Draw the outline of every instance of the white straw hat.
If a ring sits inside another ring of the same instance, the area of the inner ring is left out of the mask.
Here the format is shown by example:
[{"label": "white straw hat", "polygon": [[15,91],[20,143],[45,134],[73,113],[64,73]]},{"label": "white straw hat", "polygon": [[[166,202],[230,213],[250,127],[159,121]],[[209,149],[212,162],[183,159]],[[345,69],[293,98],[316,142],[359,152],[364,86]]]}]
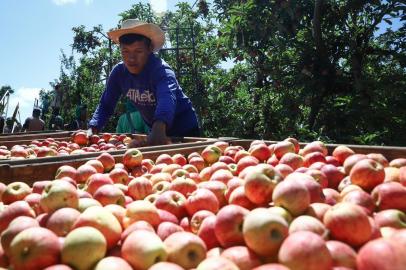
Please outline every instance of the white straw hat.
[{"label": "white straw hat", "polygon": [[153,47],[153,51],[156,52],[160,50],[163,46],[165,41],[165,37],[164,33],[160,27],[156,24],[148,23],[134,19],[129,19],[123,21],[120,29],[114,30],[107,33],[110,39],[115,43],[119,44],[119,39],[122,35],[129,34],[137,34],[142,35],[150,39]]}]

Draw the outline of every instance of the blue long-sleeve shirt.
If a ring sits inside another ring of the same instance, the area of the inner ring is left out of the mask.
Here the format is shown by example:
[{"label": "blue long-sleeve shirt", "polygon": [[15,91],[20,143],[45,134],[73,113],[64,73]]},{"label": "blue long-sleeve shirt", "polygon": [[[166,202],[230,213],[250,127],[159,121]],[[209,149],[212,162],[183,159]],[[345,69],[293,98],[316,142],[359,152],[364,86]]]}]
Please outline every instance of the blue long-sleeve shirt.
[{"label": "blue long-sleeve shirt", "polygon": [[196,113],[189,98],[183,92],[177,81],[173,71],[166,62],[152,54],[151,54],[142,72],[137,75],[131,74],[122,61],[114,67],[107,81],[106,88],[101,97],[99,104],[94,113],[88,125],[101,130],[113,113],[120,96],[127,96],[134,104],[142,116],[146,124],[151,127],[154,121],[161,120],[167,124],[167,136],[186,136],[188,131],[198,128],[198,123]]}]

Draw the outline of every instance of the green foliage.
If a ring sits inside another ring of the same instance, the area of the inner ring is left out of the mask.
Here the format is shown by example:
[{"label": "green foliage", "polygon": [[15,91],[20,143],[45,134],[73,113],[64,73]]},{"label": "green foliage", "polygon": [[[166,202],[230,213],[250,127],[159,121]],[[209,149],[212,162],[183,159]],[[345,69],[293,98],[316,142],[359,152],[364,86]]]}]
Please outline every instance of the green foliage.
[{"label": "green foliage", "polygon": [[[327,142],[387,145],[405,145],[406,123],[406,93],[405,14],[406,6],[403,1],[388,0],[384,1],[258,0],[216,0],[210,1],[200,0],[193,8],[188,3],[179,3],[176,10],[161,17],[154,14],[149,4],[138,3],[120,14],[120,20],[134,18],[158,24],[167,32],[167,47],[189,47],[195,44],[195,50],[161,51],[160,56],[173,67],[177,73],[180,84],[194,104],[199,114],[205,137],[232,136],[246,138],[259,138],[280,140],[292,135],[303,141],[322,140]],[[75,104],[87,102],[90,114],[94,111],[104,87],[105,80],[113,65],[120,61],[118,49],[108,41],[101,26],[96,26],[91,31],[80,26],[73,28],[75,35],[73,43],[76,58],[62,54],[61,74],[57,82],[63,85],[66,98],[64,113],[65,118],[73,115]],[[390,26],[396,19],[401,27],[384,29],[380,25],[385,22]],[[113,130],[117,115],[110,122],[106,130]],[[230,69],[223,68],[225,62],[234,64]]]}]

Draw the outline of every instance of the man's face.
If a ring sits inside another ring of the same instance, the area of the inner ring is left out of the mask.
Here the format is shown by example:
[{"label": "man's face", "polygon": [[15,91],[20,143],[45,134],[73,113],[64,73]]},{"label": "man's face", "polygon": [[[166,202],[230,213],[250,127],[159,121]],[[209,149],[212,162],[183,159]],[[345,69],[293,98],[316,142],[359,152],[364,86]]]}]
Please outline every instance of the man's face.
[{"label": "man's face", "polygon": [[120,44],[120,48],[123,61],[125,65],[130,72],[134,74],[139,74],[143,69],[145,65],[152,50],[151,45],[149,48],[144,41],[136,41],[129,45],[125,44]]}]

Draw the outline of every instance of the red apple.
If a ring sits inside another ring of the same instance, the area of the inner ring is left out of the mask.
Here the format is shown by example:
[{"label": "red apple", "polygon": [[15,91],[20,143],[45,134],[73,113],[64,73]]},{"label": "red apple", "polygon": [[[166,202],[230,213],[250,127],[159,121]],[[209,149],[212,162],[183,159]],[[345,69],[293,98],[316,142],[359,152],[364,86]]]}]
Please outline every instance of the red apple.
[{"label": "red apple", "polygon": [[155,164],[165,164],[169,165],[174,163],[174,162],[172,158],[169,154],[163,153],[165,154],[160,154],[157,158],[155,162]]},{"label": "red apple", "polygon": [[280,160],[284,154],[289,153],[295,153],[295,146],[292,142],[288,141],[283,141],[276,143],[276,145],[274,147],[274,154],[276,157],[276,158]]},{"label": "red apple", "polygon": [[[288,270],[290,269],[281,264],[271,263],[267,264],[265,264],[254,268],[251,270]],[[336,270],[335,268],[334,270]],[[338,268],[337,270],[339,270]],[[344,268],[343,270],[345,270]]]},{"label": "red apple", "polygon": [[24,198],[32,192],[30,186],[23,182],[13,182],[9,184],[8,184],[2,195],[2,202],[7,205],[17,201],[23,200]]},{"label": "red apple", "polygon": [[225,197],[225,193],[227,189],[227,185],[222,182],[218,181],[205,181],[207,182],[202,182],[198,184],[198,188],[210,190],[216,197],[219,203],[219,208],[220,208],[227,204],[227,202]]},{"label": "red apple", "polygon": [[210,249],[216,247],[220,245],[215,233],[216,215],[211,215],[213,216],[206,217],[202,222],[197,233],[197,234],[205,243],[207,248]]},{"label": "red apple", "polygon": [[258,255],[270,257],[276,255],[282,243],[288,234],[288,223],[281,216],[271,213],[267,208],[256,208],[246,215],[243,225],[243,234],[246,245]]},{"label": "red apple", "polygon": [[157,234],[163,241],[172,234],[176,232],[179,232],[184,231],[183,228],[178,225],[171,222],[164,222],[160,223],[157,229]]},{"label": "red apple", "polygon": [[391,227],[400,229],[405,228],[406,228],[406,216],[405,212],[395,209],[388,209],[379,212],[374,215],[374,220],[375,222],[380,228],[385,227]]},{"label": "red apple", "polygon": [[181,166],[183,166],[187,164],[187,160],[184,155],[178,153],[178,154],[173,155],[172,158],[173,162],[180,165]]},{"label": "red apple", "polygon": [[186,211],[185,206],[186,200],[185,196],[182,193],[175,191],[168,190],[160,194],[155,202],[155,206],[159,209],[165,210],[173,214],[179,219],[186,215]]},{"label": "red apple", "polygon": [[148,270],[184,270],[184,268],[174,263],[166,262],[160,262],[151,266]]},{"label": "red apple", "polygon": [[236,245],[244,245],[244,239],[242,229],[243,222],[245,217],[249,212],[248,210],[240,206],[236,205],[228,205],[224,207],[217,213],[217,217],[215,225],[215,233],[218,240],[222,247],[228,247]]},{"label": "red apple", "polygon": [[304,162],[303,157],[295,153],[289,152],[280,157],[279,164],[285,164],[289,166],[294,170],[295,170],[300,167],[302,167]]},{"label": "red apple", "polygon": [[113,181],[115,183],[127,184],[129,179],[129,177],[128,173],[125,169],[115,168],[109,172],[109,175],[110,177]]},{"label": "red apple", "polygon": [[199,156],[195,157],[194,157],[189,160],[189,164],[190,164],[196,167],[197,168],[199,172],[205,168],[205,162],[203,158]]},{"label": "red apple", "polygon": [[52,182],[53,181],[47,180],[43,180],[45,181],[37,181],[33,183],[32,188],[32,193],[42,194],[42,193],[46,186]]},{"label": "red apple", "polygon": [[400,243],[396,242],[396,240],[390,240],[382,238],[377,239],[367,243],[359,250],[357,258],[357,270],[369,270],[373,269],[386,270],[403,270],[406,264],[405,247]]},{"label": "red apple", "polygon": [[350,269],[356,269],[356,261],[357,253],[348,245],[342,242],[338,241],[331,240],[326,242],[326,245],[331,255],[333,262],[333,266],[336,267],[346,267]]},{"label": "red apple", "polygon": [[28,195],[24,198],[24,201],[28,202],[28,203],[33,210],[35,211],[36,215],[38,215],[43,212],[40,206],[41,195],[37,193],[32,193]]},{"label": "red apple", "polygon": [[104,170],[105,172],[109,172],[110,170],[114,168],[115,164],[115,160],[113,156],[109,153],[105,152],[101,154],[95,159],[98,160],[103,164]]},{"label": "red apple", "polygon": [[97,263],[93,269],[94,270],[132,270],[132,268],[129,263],[122,258],[113,256],[109,256],[102,259]]},{"label": "red apple", "polygon": [[379,163],[371,159],[365,159],[356,163],[351,170],[350,175],[351,183],[352,183],[361,187],[367,191],[371,190],[376,186],[383,182],[385,177],[384,167]]},{"label": "red apple", "polygon": [[301,183],[305,186],[309,193],[310,197],[310,203],[319,202],[324,202],[325,200],[324,194],[323,194],[321,185],[310,175],[305,173],[301,173],[295,172],[286,177],[284,181],[292,181],[290,180],[296,181]]},{"label": "red apple", "polygon": [[88,144],[88,140],[87,136],[85,132],[79,131],[80,132],[76,132],[73,136],[73,142],[78,144],[79,145],[86,145]]},{"label": "red apple", "polygon": [[97,189],[104,185],[112,185],[114,184],[113,181],[108,174],[96,173],[95,173],[88,178],[87,182],[86,191],[93,196]]},{"label": "red apple", "polygon": [[346,159],[350,156],[356,153],[351,149],[349,147],[342,145],[338,145],[333,151],[332,156],[336,158],[340,163],[341,164],[343,164]]},{"label": "red apple", "polygon": [[239,269],[236,264],[235,264],[231,261],[223,257],[208,257],[200,263],[196,270],[214,270],[218,269],[227,270],[237,270]]},{"label": "red apple", "polygon": [[72,266],[75,269],[92,269],[93,266],[105,256],[107,248],[106,240],[102,233],[98,229],[88,226],[80,227],[73,230],[67,235],[65,239],[62,247],[61,256],[62,263]]},{"label": "red apple", "polygon": [[364,244],[371,239],[372,233],[372,228],[367,215],[363,209],[360,206],[349,203],[338,203],[332,207],[325,213],[323,221],[326,227],[330,230],[330,234],[333,239],[341,241],[346,243],[354,247],[358,247]]},{"label": "red apple", "polygon": [[306,186],[299,181],[293,178],[291,179],[286,179],[278,184],[276,186],[274,191],[272,195],[272,200],[276,206],[280,206],[286,208],[293,216],[297,216],[304,213],[309,206],[311,197],[309,192]]},{"label": "red apple", "polygon": [[92,166],[96,169],[97,173],[103,173],[104,171],[104,167],[102,163],[101,162],[101,161],[94,159],[88,161],[86,163],[84,163]]},{"label": "red apple", "polygon": [[[320,152],[313,152],[306,154],[303,159],[303,166],[308,167],[309,167],[313,164],[320,162],[325,164],[326,162],[325,156]],[[322,164],[319,165],[322,166]]]},{"label": "red apple", "polygon": [[327,239],[328,235],[328,231],[323,223],[318,219],[314,217],[303,215],[302,216],[296,217],[291,223],[289,227],[289,234],[300,231],[308,231],[317,234],[324,239]]},{"label": "red apple", "polygon": [[107,249],[110,249],[116,245],[121,238],[122,229],[121,225],[114,215],[106,209],[102,207],[98,206],[93,206],[86,209],[77,219],[73,225],[72,230],[76,229],[76,228],[89,226],[98,229],[102,233],[106,240],[107,245]]},{"label": "red apple", "polygon": [[166,261],[168,255],[164,245],[162,241],[154,232],[138,230],[131,233],[125,240],[122,246],[122,255],[125,260],[131,264],[134,269],[147,269],[154,264],[162,261]]},{"label": "red apple", "polygon": [[131,148],[126,151],[123,156],[123,163],[127,168],[131,169],[133,168],[141,165],[143,158],[143,154],[139,150],[135,148]]},{"label": "red apple", "polygon": [[330,205],[326,203],[311,203],[309,207],[304,214],[307,215],[312,216],[320,220],[321,221],[323,221],[324,216],[327,211],[327,210],[331,208],[331,205]]},{"label": "red apple", "polygon": [[109,184],[105,184],[100,187],[94,192],[93,197],[94,199],[98,201],[104,206],[110,204],[117,204],[123,206],[125,205],[125,195],[122,190],[120,190],[117,186]]},{"label": "red apple", "polygon": [[165,239],[164,243],[166,247],[168,254],[168,261],[175,263],[186,269],[189,269],[197,267],[201,261],[205,260],[207,249],[205,243],[199,237],[192,233],[188,232],[176,232]]},{"label": "red apple", "polygon": [[214,216],[215,214],[209,211],[205,210],[199,210],[201,211],[197,211],[191,218],[190,223],[190,231],[196,234],[198,231],[204,219],[210,216]]},{"label": "red apple", "polygon": [[77,176],[77,170],[73,167],[68,165],[64,165],[60,167],[56,170],[55,179],[59,179],[64,177],[66,176],[71,178],[74,180],[76,180]]},{"label": "red apple", "polygon": [[10,244],[16,235],[26,229],[34,227],[40,227],[39,222],[35,219],[31,217],[25,216],[19,216],[12,220],[6,230],[1,233],[1,245],[3,249],[4,255],[5,253],[8,257],[10,254]]},{"label": "red apple", "polygon": [[97,173],[97,170],[92,166],[88,164],[85,164],[78,167],[77,172],[77,176],[76,181],[79,183],[86,183],[86,182],[90,176]]},{"label": "red apple", "polygon": [[345,176],[345,174],[343,171],[339,170],[339,168],[335,166],[330,164],[326,164],[321,168],[321,172],[325,174],[328,180],[328,187],[335,189],[337,189],[337,188],[339,184]]},{"label": "red apple", "polygon": [[262,205],[268,203],[272,200],[272,195],[276,186],[283,180],[283,177],[271,166],[267,164],[261,164],[252,169],[248,171],[244,179],[245,183],[244,185],[245,193],[249,200],[258,205]]},{"label": "red apple", "polygon": [[235,263],[240,270],[250,270],[262,264],[259,257],[245,246],[233,246],[235,247],[230,247],[226,249],[221,253],[221,257],[223,257]]},{"label": "red apple", "polygon": [[136,177],[135,179],[131,180],[129,184],[128,185],[128,194],[135,200],[141,200],[152,193],[152,185],[150,181],[146,178],[141,176],[142,177]]},{"label": "red apple", "polygon": [[197,189],[197,185],[192,179],[188,178],[179,177],[177,178],[171,182],[170,188],[170,190],[175,191],[176,191],[182,194],[186,197]]},{"label": "red apple", "polygon": [[396,158],[398,159],[393,159],[389,164],[390,167],[394,167],[399,168],[406,166],[406,158]]},{"label": "red apple", "polygon": [[14,270],[20,270],[41,269],[58,263],[61,249],[58,237],[54,233],[47,229],[39,227],[32,227],[24,230],[15,236],[10,245],[10,264]]},{"label": "red apple", "polygon": [[385,167],[384,169],[385,173],[385,177],[384,182],[400,182],[400,170],[399,168],[391,167]]},{"label": "red apple", "polygon": [[209,164],[212,164],[218,161],[220,156],[221,156],[221,152],[220,148],[214,145],[209,145],[202,151],[201,155],[205,162]]},{"label": "red apple", "polygon": [[344,169],[345,173],[345,174],[349,175],[351,170],[356,163],[364,159],[367,159],[367,156],[364,154],[354,154],[346,158],[346,159],[343,164]]},{"label": "red apple", "polygon": [[137,221],[142,220],[146,221],[152,225],[152,226],[157,227],[160,222],[160,217],[158,211],[158,210],[153,204],[148,201],[144,200],[136,200],[127,205],[126,206],[126,212],[125,216],[123,220],[124,226],[124,228],[126,228],[133,223]]},{"label": "red apple", "polygon": [[268,147],[265,143],[260,143],[250,147],[250,148],[248,151],[250,154],[252,156],[259,160],[261,162],[263,162],[269,159],[269,158],[272,154],[271,150]]},{"label": "red apple", "polygon": [[364,208],[365,209],[367,214],[370,215],[375,211],[375,203],[371,195],[368,193],[362,190],[354,190],[344,195],[346,196],[342,197],[342,202],[346,202],[358,205]]},{"label": "red apple", "polygon": [[406,187],[397,182],[386,182],[388,183],[383,183],[377,186],[372,190],[371,194],[379,210],[392,209],[397,209],[401,211],[406,212]]},{"label": "red apple", "polygon": [[340,193],[334,189],[330,188],[324,188],[322,191],[325,197],[325,203],[332,205],[334,205],[338,202],[340,201],[341,197],[340,198]]},{"label": "red apple", "polygon": [[313,169],[309,169],[304,173],[308,175],[309,175],[320,184],[321,188],[327,188],[329,184],[329,182],[326,174],[321,171],[322,170]]},{"label": "red apple", "polygon": [[212,212],[216,214],[219,209],[219,203],[217,197],[209,190],[201,188],[199,188],[190,195],[187,199],[185,205],[186,210],[189,216],[193,216],[193,214],[200,210],[207,210]]},{"label": "red apple", "polygon": [[250,201],[246,195],[244,186],[240,186],[236,188],[230,193],[229,200],[228,199],[229,204],[231,204],[238,205],[245,208],[249,210],[254,209],[256,206],[251,200]]},{"label": "red apple", "polygon": [[278,255],[279,262],[292,269],[302,270],[330,270],[333,264],[332,258],[324,240],[318,235],[312,232],[304,231],[298,231],[288,236],[281,246]]},{"label": "red apple", "polygon": [[47,228],[53,232],[59,237],[65,237],[71,230],[74,223],[76,222],[80,215],[80,212],[73,208],[67,207],[65,208],[60,208],[48,216],[46,223],[46,228]]},{"label": "red apple", "polygon": [[76,188],[69,183],[65,181],[61,180],[53,180],[44,190],[41,196],[40,203],[41,208],[44,212],[49,213],[61,208],[68,207],[78,209],[79,197]]},{"label": "red apple", "polygon": [[371,153],[367,154],[368,155],[366,156],[370,159],[374,160],[379,163],[384,167],[388,167],[389,166],[389,162],[388,161],[382,154],[378,153]]}]

